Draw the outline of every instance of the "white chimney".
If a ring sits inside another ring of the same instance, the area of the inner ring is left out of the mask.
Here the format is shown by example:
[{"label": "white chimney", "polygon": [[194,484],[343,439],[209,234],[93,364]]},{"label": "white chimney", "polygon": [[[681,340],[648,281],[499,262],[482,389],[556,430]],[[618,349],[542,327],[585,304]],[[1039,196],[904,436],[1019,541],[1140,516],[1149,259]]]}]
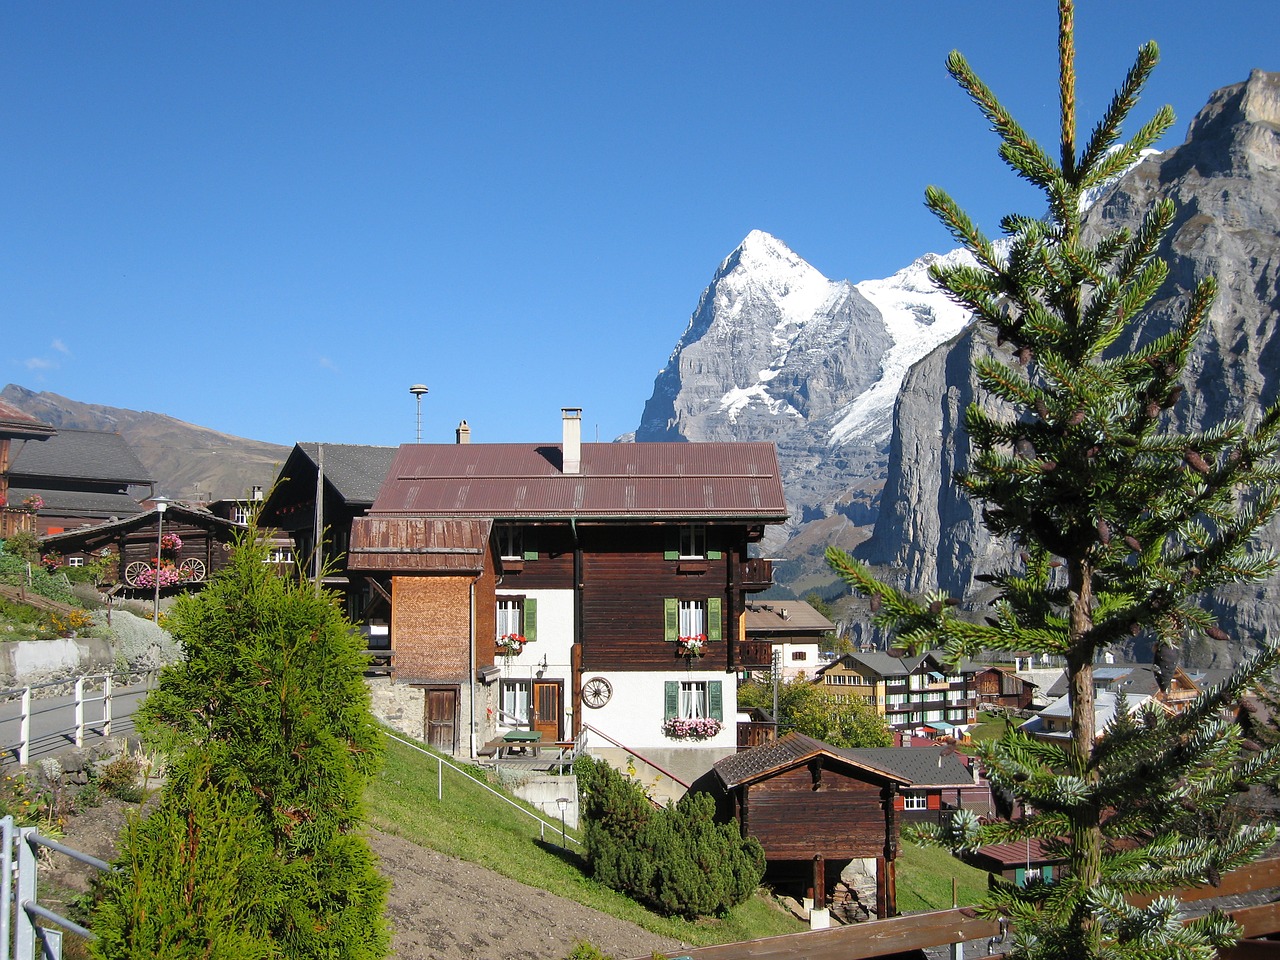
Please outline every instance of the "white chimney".
[{"label": "white chimney", "polygon": [[470,428],[466,420],[462,420],[456,430],[456,443],[459,445],[471,443],[471,433]]},{"label": "white chimney", "polygon": [[562,459],[562,472],[567,475],[576,475],[580,473],[581,465],[581,408],[562,408],[563,432]]}]

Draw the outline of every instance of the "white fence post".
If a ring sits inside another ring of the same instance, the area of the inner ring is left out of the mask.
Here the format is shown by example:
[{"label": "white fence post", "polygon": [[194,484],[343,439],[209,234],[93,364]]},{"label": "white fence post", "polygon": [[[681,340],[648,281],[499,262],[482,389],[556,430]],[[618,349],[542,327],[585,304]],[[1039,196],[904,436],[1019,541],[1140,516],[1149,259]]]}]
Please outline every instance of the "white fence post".
[{"label": "white fence post", "polygon": [[21,709],[19,756],[19,761],[22,766],[26,766],[30,759],[31,723],[31,688],[28,684],[23,690]]},{"label": "white fence post", "polygon": [[77,748],[83,747],[84,733],[84,688],[85,676],[79,676],[75,684],[75,744]]},{"label": "white fence post", "polygon": [[107,674],[105,679],[104,690],[103,725],[103,737],[111,737],[112,710],[113,679],[111,674]]},{"label": "white fence post", "polygon": [[14,821],[11,815],[0,819],[0,834],[2,838],[3,850],[0,854],[0,960],[10,960],[11,938],[11,908],[13,893],[13,853]]},{"label": "white fence post", "polygon": [[25,904],[37,902],[37,864],[36,853],[28,838],[29,833],[37,832],[35,827],[25,827],[18,830],[18,884],[15,915],[16,923],[15,960],[36,960],[36,937],[33,919]]}]

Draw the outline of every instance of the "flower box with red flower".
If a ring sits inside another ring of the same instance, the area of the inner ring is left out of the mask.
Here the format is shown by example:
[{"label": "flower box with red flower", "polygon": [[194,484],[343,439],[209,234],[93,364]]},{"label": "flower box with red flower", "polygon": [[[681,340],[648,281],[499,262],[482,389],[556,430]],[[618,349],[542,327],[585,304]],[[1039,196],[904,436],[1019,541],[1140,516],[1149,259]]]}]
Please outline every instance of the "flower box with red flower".
[{"label": "flower box with red flower", "polygon": [[688,657],[700,657],[704,655],[708,637],[704,634],[678,637],[676,642],[677,654]]},{"label": "flower box with red flower", "polygon": [[512,633],[500,636],[497,640],[496,645],[500,652],[505,656],[517,655],[523,650],[527,640],[523,635]]}]

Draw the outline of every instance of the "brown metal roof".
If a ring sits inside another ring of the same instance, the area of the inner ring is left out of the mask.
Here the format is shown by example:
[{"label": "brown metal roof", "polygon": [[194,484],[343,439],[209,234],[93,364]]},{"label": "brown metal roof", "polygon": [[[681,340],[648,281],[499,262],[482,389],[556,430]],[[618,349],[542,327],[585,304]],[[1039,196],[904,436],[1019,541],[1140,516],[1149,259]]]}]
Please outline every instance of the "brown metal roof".
[{"label": "brown metal roof", "polygon": [[720,518],[779,523],[788,516],[775,448],[770,443],[582,443],[580,473],[562,473],[559,444],[415,444],[400,446],[371,513],[425,516],[475,516],[497,518]]},{"label": "brown metal roof", "polygon": [[492,524],[489,519],[438,519],[403,517],[362,517],[353,519],[347,567],[351,570],[475,574],[482,572]]},{"label": "brown metal roof", "polygon": [[28,438],[43,439],[56,434],[55,428],[33,417],[7,401],[0,399],[0,436],[16,438]]}]

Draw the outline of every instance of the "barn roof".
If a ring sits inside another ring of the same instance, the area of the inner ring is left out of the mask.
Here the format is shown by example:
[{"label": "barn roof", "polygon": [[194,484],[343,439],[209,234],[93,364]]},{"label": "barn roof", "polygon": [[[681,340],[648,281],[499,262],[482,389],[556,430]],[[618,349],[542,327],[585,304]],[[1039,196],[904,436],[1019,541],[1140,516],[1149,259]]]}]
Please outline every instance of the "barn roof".
[{"label": "barn roof", "polygon": [[[329,443],[325,442],[323,446],[325,480],[349,503],[373,503],[396,453],[396,447]],[[321,444],[316,442],[303,442],[295,444],[295,449],[314,465],[318,464]]]},{"label": "barn roof", "polygon": [[916,787],[934,787],[965,786],[974,784],[972,774],[959,754],[952,748],[940,746],[865,748],[840,749],[839,754],[857,759],[870,766],[896,773],[906,778]]},{"label": "barn roof", "polygon": [[659,520],[718,519],[779,523],[788,516],[775,448],[771,443],[582,443],[579,472],[564,473],[560,444],[493,444],[405,444],[396,454],[372,510],[377,515],[482,517],[497,519],[644,519]]},{"label": "barn roof", "polygon": [[803,734],[792,732],[776,740],[724,758],[713,765],[713,769],[728,789],[760,780],[808,762],[817,757],[827,757],[839,763],[861,769],[879,778],[910,786],[911,780],[897,772],[854,755],[858,751],[842,750]]},{"label": "barn roof", "polygon": [[[113,539],[119,532],[155,525],[156,509],[144,510],[135,503],[138,513],[97,524],[84,526],[57,534],[50,534],[40,539],[44,547],[58,547],[66,550],[71,544],[84,544],[90,548]],[[164,515],[166,524],[181,521],[210,530],[222,530],[227,541],[240,534],[243,527],[201,508],[175,502],[168,505]]]},{"label": "barn roof", "polygon": [[44,487],[26,487],[14,486],[9,488],[8,497],[9,501],[16,504],[30,496],[37,495],[45,502],[42,511],[46,516],[91,518],[106,520],[133,516],[143,512],[143,507],[128,494],[108,491],[63,490]]}]

